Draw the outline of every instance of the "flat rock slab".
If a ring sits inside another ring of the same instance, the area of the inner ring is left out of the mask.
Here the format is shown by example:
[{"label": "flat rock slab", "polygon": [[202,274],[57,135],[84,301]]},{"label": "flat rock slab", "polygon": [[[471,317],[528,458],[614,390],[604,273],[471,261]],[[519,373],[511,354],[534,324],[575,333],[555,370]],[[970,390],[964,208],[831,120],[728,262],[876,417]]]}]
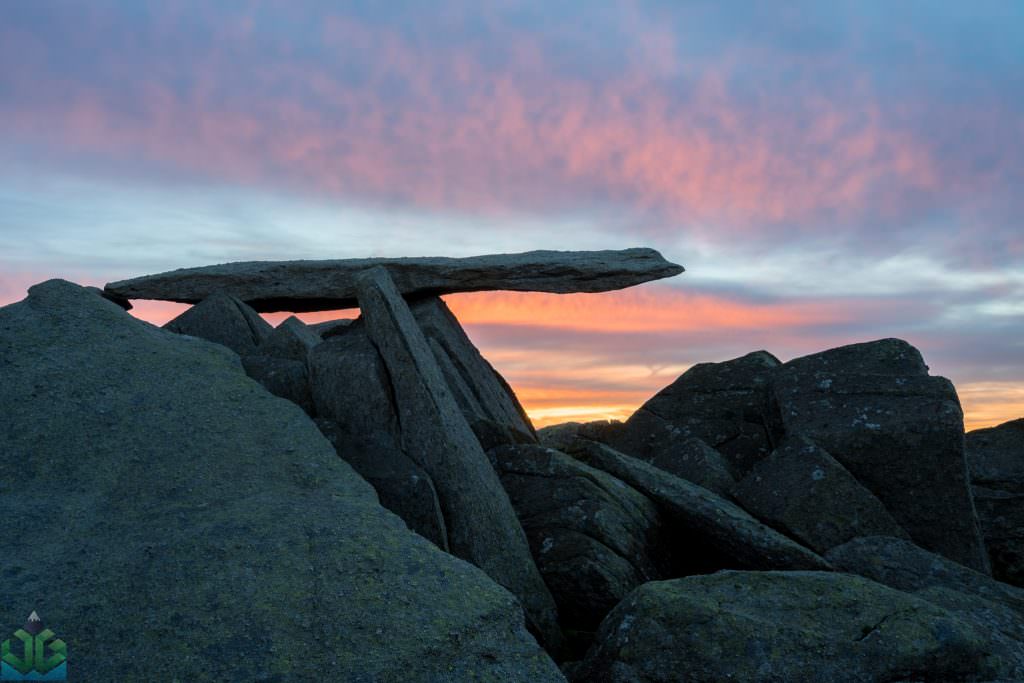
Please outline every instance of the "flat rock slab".
[{"label": "flat rock slab", "polygon": [[724,681],[752,683],[787,683],[795,680],[822,683],[873,683],[879,681],[977,681],[1001,678],[1008,667],[992,658],[986,632],[952,612],[923,599],[853,575],[822,572],[749,572],[723,571],[714,574],[647,583],[630,594],[602,623],[595,645],[584,662],[569,675],[575,683],[718,683]]},{"label": "flat rock slab", "polygon": [[12,632],[34,609],[67,644],[73,681],[342,681],[388,683],[455,681],[563,681],[560,672],[527,632],[517,600],[478,569],[438,550],[378,504],[373,489],[342,461],[300,408],[269,394],[243,373],[238,356],[217,344],[169,333],[133,318],[112,303],[71,283],[53,280],[30,288],[27,300],[0,309],[0,519],[31,521],[31,530],[5,534],[0,560],[0,614]]},{"label": "flat rock slab", "polygon": [[531,556],[528,541],[505,490],[451,392],[427,340],[385,268],[379,267],[362,273],[357,284],[359,303],[368,336],[380,353],[390,378],[403,452],[429,475],[436,489],[447,528],[448,542],[452,553],[476,565],[519,598],[534,629],[552,650],[561,646],[555,604]]},{"label": "flat rock slab", "polygon": [[579,438],[569,449],[570,454],[592,467],[604,471],[621,480],[649,498],[676,521],[681,528],[715,550],[735,568],[752,569],[831,569],[830,565],[818,555],[762,523],[733,503],[704,488],[673,475],[645,462],[618,452],[606,445]]},{"label": "flat rock slab", "polygon": [[407,297],[493,290],[526,291],[557,293],[600,292],[620,289],[682,273],[684,268],[667,261],[655,250],[644,247],[620,250],[592,251],[538,251],[459,258],[432,257],[240,262],[177,270],[107,284],[104,291],[109,295],[129,299],[153,299],[193,304],[217,292],[224,292],[244,301],[259,312],[287,311],[303,312],[357,307],[356,281],[360,273],[379,266],[386,267],[399,292]]}]

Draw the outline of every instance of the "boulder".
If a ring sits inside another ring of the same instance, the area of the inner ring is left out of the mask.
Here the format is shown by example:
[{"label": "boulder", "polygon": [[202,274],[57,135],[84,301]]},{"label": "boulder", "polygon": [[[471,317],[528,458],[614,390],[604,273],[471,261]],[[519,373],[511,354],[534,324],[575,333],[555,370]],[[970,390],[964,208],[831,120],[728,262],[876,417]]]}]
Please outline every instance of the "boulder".
[{"label": "boulder", "polygon": [[260,344],[256,351],[257,354],[298,361],[305,363],[311,350],[321,342],[321,336],[313,329],[294,316],[290,316],[276,327]]},{"label": "boulder", "polygon": [[284,321],[260,342],[250,355],[243,356],[243,365],[248,375],[259,382],[271,393],[294,402],[312,416],[316,414],[310,390],[307,362],[311,349],[321,342],[320,337],[297,318],[292,316]]},{"label": "boulder", "polygon": [[181,334],[193,336],[224,345],[241,356],[252,353],[273,331],[273,327],[259,316],[255,311],[236,298],[221,292],[216,292],[164,325],[165,329]]},{"label": "boulder", "polygon": [[834,457],[885,505],[889,512],[917,544],[973,568],[988,572],[988,563],[975,514],[965,461],[962,412],[954,387],[946,378],[930,376],[918,350],[899,339],[885,339],[842,347],[792,360],[776,370],[772,379],[772,433],[777,441],[785,434],[803,434]]},{"label": "boulder", "polygon": [[888,537],[876,536],[855,539],[830,551],[826,557],[840,570],[860,575],[893,588],[913,594],[948,610],[986,635],[994,655],[1000,659],[1004,668],[1003,676],[1012,680],[1024,680],[1024,590],[995,580],[988,576],[921,548],[906,540]]},{"label": "boulder", "polygon": [[401,437],[401,449],[429,475],[438,493],[451,552],[483,569],[489,576],[516,595],[522,602],[532,629],[553,651],[559,649],[561,639],[554,602],[530,554],[528,542],[506,492],[454,398],[428,342],[407,305],[384,268],[377,267],[363,273],[356,285],[359,304],[369,337],[381,355],[391,383]]},{"label": "boulder", "polygon": [[300,408],[267,393],[243,373],[238,356],[217,344],[168,333],[131,317],[117,306],[69,282],[51,281],[32,287],[26,300],[0,309],[0,518],[31,521],[31,533],[6,533],[0,559],[0,610],[12,630],[34,609],[66,643],[73,677],[85,681],[135,680],[226,681],[338,680],[386,683],[455,680],[563,680],[559,671],[526,631],[518,601],[478,569],[436,549],[378,504],[373,489],[342,461]]},{"label": "boulder", "polygon": [[985,634],[946,610],[922,599],[856,576],[825,572],[752,572],[722,571],[715,574],[648,583],[635,590],[602,622],[595,645],[583,663],[572,669],[572,680],[581,683],[630,683],[654,681],[661,683],[718,683],[725,680],[752,683],[788,683],[794,680],[819,683],[873,683],[877,681],[980,681],[1007,673],[999,661],[991,661]]},{"label": "boulder", "polygon": [[155,299],[191,303],[199,302],[217,292],[224,292],[243,300],[259,312],[286,311],[298,312],[343,309],[357,306],[357,282],[361,274],[376,267],[386,268],[400,293],[405,297],[433,296],[461,292],[500,290],[562,293],[611,291],[679,274],[684,268],[666,261],[655,249],[634,248],[614,251],[537,251],[458,258],[438,257],[242,262],[176,270],[107,284],[105,290],[109,295],[129,299]]},{"label": "boulder", "polygon": [[410,528],[445,550],[449,550],[447,533],[436,490],[429,475],[406,455],[402,448],[400,428],[390,379],[382,358],[368,336],[361,320],[349,327],[346,334],[329,338],[314,348],[309,357],[312,393],[318,416],[317,425],[336,449],[337,453],[374,487],[382,505],[401,517]]},{"label": "boulder", "polygon": [[348,326],[355,321],[351,318],[342,318],[313,324],[309,326],[313,331],[320,335],[322,339],[326,339],[332,336],[343,334]]},{"label": "boulder", "polygon": [[665,467],[678,453],[678,442],[689,437],[697,437],[722,454],[732,477],[740,478],[759,460],[767,456],[772,449],[763,418],[767,408],[767,388],[772,371],[779,365],[779,361],[767,351],[757,351],[735,359],[718,363],[702,363],[695,365],[649,400],[628,419],[624,427],[608,443],[619,451],[648,462],[660,461],[659,467]]},{"label": "boulder", "polygon": [[601,442],[608,443],[613,437],[614,433],[623,428],[624,423],[617,420],[598,420],[584,423],[576,422],[568,422],[544,427],[536,431],[538,441],[543,445],[556,450],[565,450],[579,437]]},{"label": "boulder", "polygon": [[733,497],[743,508],[762,521],[794,538],[818,553],[822,553],[853,538],[860,536],[884,535],[910,538],[875,496],[858,482],[842,465],[810,440],[799,436],[788,436],[770,456],[759,462],[733,490]]},{"label": "boulder", "polygon": [[1000,580],[1024,587],[1024,417],[995,427],[970,431],[966,436],[966,451],[971,478],[973,496],[982,532],[992,566],[993,575]]},{"label": "boulder", "polygon": [[669,533],[680,554],[676,559],[679,573],[698,573],[725,568],[744,569],[830,569],[828,563],[818,555],[758,521],[741,508],[706,489],[639,460],[620,453],[606,445],[578,438],[570,448],[570,454],[590,466],[608,473],[624,482],[652,500],[674,523]]},{"label": "boulder", "polygon": [[590,638],[602,619],[620,600],[641,583],[660,577],[656,553],[660,524],[658,512],[650,500],[610,475],[590,467],[558,451],[534,444],[500,446],[488,452],[523,526],[539,568],[556,601],[563,626],[569,631],[586,633]]},{"label": "boulder", "polygon": [[440,298],[429,297],[410,306],[416,320],[427,339],[437,362],[461,410],[485,449],[503,443],[536,442],[536,436],[529,418],[507,383],[474,346],[455,317]]}]

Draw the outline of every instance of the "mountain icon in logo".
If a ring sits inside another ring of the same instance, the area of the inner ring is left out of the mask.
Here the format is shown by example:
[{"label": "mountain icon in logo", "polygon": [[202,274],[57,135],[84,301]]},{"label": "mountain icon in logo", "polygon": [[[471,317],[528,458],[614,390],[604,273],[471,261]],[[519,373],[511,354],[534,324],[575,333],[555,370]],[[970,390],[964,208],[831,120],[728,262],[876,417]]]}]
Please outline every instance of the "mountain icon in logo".
[{"label": "mountain icon in logo", "polygon": [[[16,630],[12,638],[6,639],[0,643],[0,681],[67,681],[67,650],[65,641],[55,637],[54,631],[44,627],[42,621],[37,612],[33,610],[23,628]],[[16,641],[21,641],[20,654],[14,650],[18,649]]]}]

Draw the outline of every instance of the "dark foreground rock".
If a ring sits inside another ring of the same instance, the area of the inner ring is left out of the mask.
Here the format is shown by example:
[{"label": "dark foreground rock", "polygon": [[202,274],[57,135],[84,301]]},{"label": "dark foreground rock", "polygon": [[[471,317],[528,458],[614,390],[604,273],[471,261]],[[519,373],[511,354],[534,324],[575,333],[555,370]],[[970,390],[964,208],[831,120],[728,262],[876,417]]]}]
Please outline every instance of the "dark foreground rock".
[{"label": "dark foreground rock", "polygon": [[31,288],[28,300],[0,309],[0,519],[31,520],[31,533],[6,533],[0,561],[0,611],[12,631],[35,609],[66,643],[75,681],[137,680],[246,681],[336,680],[385,683],[485,680],[560,681],[563,676],[524,628],[522,612],[514,597],[473,566],[439,551],[379,505],[371,488],[341,461],[300,408],[271,395],[243,374],[238,357],[215,344],[170,334],[134,319],[113,304],[71,283],[53,280]]},{"label": "dark foreground rock", "polygon": [[726,568],[757,569],[830,569],[828,563],[818,555],[762,523],[734,504],[705,489],[637,459],[622,454],[604,444],[578,439],[570,448],[570,454],[592,467],[606,472],[626,483],[655,502],[674,523],[671,532],[672,542],[678,549],[675,560],[686,573]]},{"label": "dark foreground rock", "polygon": [[919,545],[983,572],[989,571],[969,486],[964,447],[962,411],[953,385],[946,378],[929,376],[920,352],[903,340],[885,339],[874,342],[845,346],[789,361],[772,374],[772,425],[776,440],[784,434],[799,434],[810,438],[838,461],[884,504],[888,511]]},{"label": "dark foreground rock", "polygon": [[273,331],[273,327],[240,300],[221,292],[215,292],[177,317],[165,324],[164,328],[177,333],[198,337],[221,344],[231,349],[241,356],[252,353]]},{"label": "dark foreground rock", "polygon": [[746,572],[724,571],[711,575],[648,583],[634,591],[602,623],[595,646],[570,676],[576,683],[719,683],[724,680],[751,683],[789,683],[795,681],[822,683],[875,683],[881,681],[979,681],[995,679],[1006,673],[998,661],[992,661],[985,634],[952,613],[927,601],[854,575],[819,572]]},{"label": "dark foreground rock", "polygon": [[641,583],[661,577],[657,555],[661,528],[658,511],[651,501],[616,478],[586,465],[563,453],[542,446],[524,444],[500,446],[488,452],[526,532],[539,568],[556,601],[563,627],[574,633],[585,633],[588,641],[606,614],[623,598]]},{"label": "dark foreground rock", "polygon": [[403,452],[429,475],[437,492],[446,526],[449,547],[454,554],[475,564],[521,600],[533,629],[553,651],[559,649],[561,638],[554,602],[531,556],[528,541],[498,477],[450,391],[430,345],[384,267],[364,272],[357,283],[357,294],[367,333],[382,357],[392,384]]},{"label": "dark foreground rock", "polygon": [[966,449],[975,503],[985,543],[991,560],[993,575],[1000,580],[1024,587],[1024,417],[992,428],[975,430],[966,434]]},{"label": "dark foreground rock", "polygon": [[759,460],[772,451],[765,424],[768,382],[772,371],[780,362],[767,351],[757,351],[735,359],[719,363],[701,363],[694,366],[644,404],[607,443],[624,453],[671,470],[671,462],[680,455],[680,441],[695,436],[722,454],[731,475],[739,479]]},{"label": "dark foreground rock", "polygon": [[910,538],[875,496],[858,482],[845,468],[825,451],[806,438],[794,436],[785,439],[771,455],[758,463],[732,491],[736,501],[751,514],[821,554],[857,536],[885,535]]},{"label": "dark foreground rock", "polygon": [[636,248],[614,251],[538,251],[459,258],[435,257],[347,259],[341,260],[266,262],[242,262],[178,270],[107,284],[105,290],[109,295],[130,299],[155,299],[191,303],[200,301],[216,292],[223,292],[241,299],[261,313],[284,310],[296,312],[343,309],[357,306],[356,281],[361,273],[375,267],[386,267],[400,293],[408,297],[491,290],[529,291],[560,293],[611,291],[679,274],[684,268],[667,261],[654,249]]}]

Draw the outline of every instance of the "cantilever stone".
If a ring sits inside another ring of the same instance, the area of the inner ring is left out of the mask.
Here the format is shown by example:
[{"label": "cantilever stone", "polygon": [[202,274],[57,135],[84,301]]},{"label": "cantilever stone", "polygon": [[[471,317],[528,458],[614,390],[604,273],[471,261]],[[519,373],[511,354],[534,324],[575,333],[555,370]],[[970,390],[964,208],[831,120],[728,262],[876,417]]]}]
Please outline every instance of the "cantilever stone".
[{"label": "cantilever stone", "polygon": [[176,270],[107,284],[104,290],[107,295],[128,299],[150,299],[195,303],[216,292],[223,292],[242,300],[259,312],[287,311],[304,312],[356,307],[356,281],[359,274],[375,266],[385,266],[400,293],[406,297],[492,290],[529,291],[556,293],[600,292],[620,289],[682,273],[684,268],[667,261],[655,250],[646,247],[620,250],[594,251],[537,251],[458,258],[434,257],[241,262]]}]

